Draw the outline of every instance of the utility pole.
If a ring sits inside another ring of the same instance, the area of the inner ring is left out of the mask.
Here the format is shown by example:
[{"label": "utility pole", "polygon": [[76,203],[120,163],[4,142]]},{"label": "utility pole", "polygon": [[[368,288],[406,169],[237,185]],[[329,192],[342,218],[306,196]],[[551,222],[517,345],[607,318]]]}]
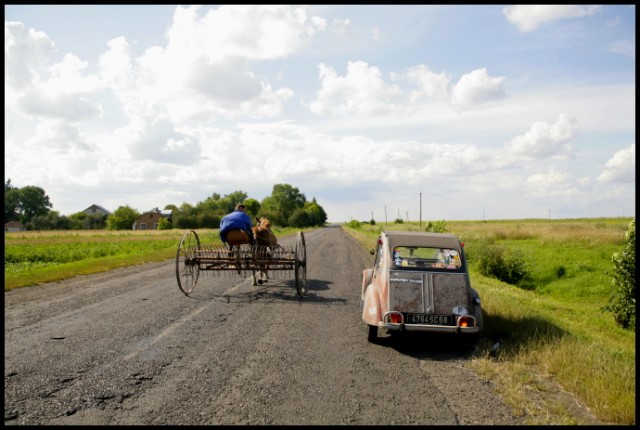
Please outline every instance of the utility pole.
[{"label": "utility pole", "polygon": [[388,225],[387,214],[387,209],[385,204],[385,226]]},{"label": "utility pole", "polygon": [[420,192],[419,195],[419,227],[421,231],[421,227],[422,211],[422,202],[421,204],[422,198],[422,192]]}]

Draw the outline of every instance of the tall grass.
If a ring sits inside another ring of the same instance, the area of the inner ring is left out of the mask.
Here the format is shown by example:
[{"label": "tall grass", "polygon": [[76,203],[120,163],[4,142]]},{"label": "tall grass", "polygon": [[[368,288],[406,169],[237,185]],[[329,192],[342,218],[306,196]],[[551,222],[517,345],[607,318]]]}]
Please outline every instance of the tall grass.
[{"label": "tall grass", "polygon": [[[635,331],[625,330],[616,325],[613,315],[600,310],[607,304],[611,288],[612,254],[622,249],[630,219],[579,219],[581,220],[453,221],[446,223],[448,232],[461,236],[469,260],[471,282],[481,295],[485,327],[469,365],[479,374],[494,381],[499,392],[529,424],[593,424],[593,419],[587,414],[580,414],[576,404],[585,405],[600,422],[614,424],[635,424]],[[480,274],[476,258],[488,244],[517,250],[527,268],[528,280],[525,289]],[[421,230],[417,222],[404,224],[344,226],[345,230],[358,239],[366,248],[371,249],[381,229],[394,230]],[[496,352],[492,351],[496,344],[500,345]]]}]

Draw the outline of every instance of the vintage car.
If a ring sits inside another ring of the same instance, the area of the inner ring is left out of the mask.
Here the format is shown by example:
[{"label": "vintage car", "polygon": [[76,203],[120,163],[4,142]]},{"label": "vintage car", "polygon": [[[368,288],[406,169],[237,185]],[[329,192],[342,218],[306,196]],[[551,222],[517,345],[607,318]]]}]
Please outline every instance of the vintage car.
[{"label": "vintage car", "polygon": [[402,332],[440,332],[464,335],[471,342],[475,341],[482,328],[483,322],[479,294],[471,287],[463,246],[458,237],[452,234],[402,231],[382,231],[377,241],[376,249],[370,251],[375,257],[373,267],[364,269],[362,283],[362,318],[368,329],[368,341],[377,342],[380,329],[386,329],[389,335]]}]

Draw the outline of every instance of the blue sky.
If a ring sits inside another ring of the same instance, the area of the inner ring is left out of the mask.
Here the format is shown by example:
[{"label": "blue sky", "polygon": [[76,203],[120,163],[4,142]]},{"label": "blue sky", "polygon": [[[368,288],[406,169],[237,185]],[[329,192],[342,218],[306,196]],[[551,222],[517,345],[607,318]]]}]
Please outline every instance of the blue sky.
[{"label": "blue sky", "polygon": [[566,5],[562,6],[471,5],[287,5],[279,6],[101,5],[61,6],[5,5],[5,180],[18,187],[33,185],[44,188],[56,211],[67,216],[97,203],[112,211],[125,204],[141,212],[171,204],[196,204],[215,193],[225,195],[240,190],[259,200],[270,195],[274,184],[289,184],[324,207],[330,221],[403,219],[413,221],[543,218],[614,217],[635,215],[635,6]]}]

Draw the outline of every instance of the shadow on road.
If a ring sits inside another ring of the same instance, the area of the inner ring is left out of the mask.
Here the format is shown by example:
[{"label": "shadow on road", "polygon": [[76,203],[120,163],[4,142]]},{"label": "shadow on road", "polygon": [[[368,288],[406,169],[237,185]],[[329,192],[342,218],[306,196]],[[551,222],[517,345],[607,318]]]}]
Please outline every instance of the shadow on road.
[{"label": "shadow on road", "polygon": [[470,358],[473,354],[477,343],[472,341],[467,337],[441,333],[422,333],[416,332],[408,333],[394,333],[378,337],[376,344],[389,347],[394,349],[400,353],[419,359],[427,359],[440,361],[453,360],[458,360],[462,358]]},{"label": "shadow on road", "polygon": [[300,297],[297,292],[295,280],[291,280],[277,281],[271,280],[267,283],[261,285],[253,286],[246,279],[232,288],[221,294],[209,294],[205,297],[193,293],[185,297],[197,300],[222,300],[228,303],[235,302],[245,303],[258,302],[262,303],[269,302],[292,302],[324,304],[331,303],[347,303],[347,299],[341,297],[319,296],[315,293],[319,291],[328,291],[331,283],[327,281],[306,279],[306,292],[304,296]]}]

